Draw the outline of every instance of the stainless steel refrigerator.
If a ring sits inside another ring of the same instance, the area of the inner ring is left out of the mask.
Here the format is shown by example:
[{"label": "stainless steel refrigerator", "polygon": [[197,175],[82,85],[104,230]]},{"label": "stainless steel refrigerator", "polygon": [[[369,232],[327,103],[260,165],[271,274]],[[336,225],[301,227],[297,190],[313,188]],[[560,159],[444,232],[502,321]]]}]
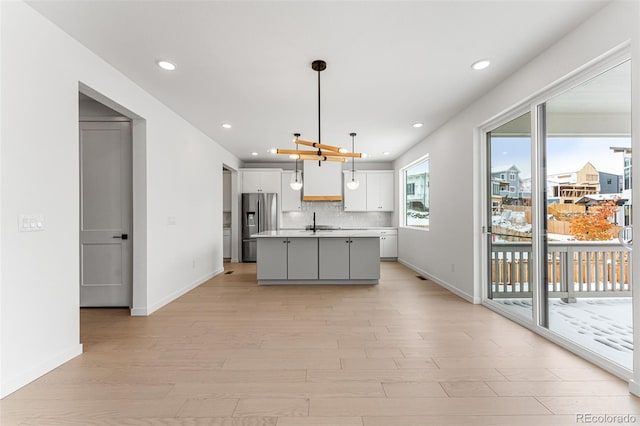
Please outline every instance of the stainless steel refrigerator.
[{"label": "stainless steel refrigerator", "polygon": [[242,262],[255,262],[257,259],[257,242],[255,238],[251,238],[250,236],[259,232],[268,231],[277,229],[277,194],[273,193],[242,193]]}]

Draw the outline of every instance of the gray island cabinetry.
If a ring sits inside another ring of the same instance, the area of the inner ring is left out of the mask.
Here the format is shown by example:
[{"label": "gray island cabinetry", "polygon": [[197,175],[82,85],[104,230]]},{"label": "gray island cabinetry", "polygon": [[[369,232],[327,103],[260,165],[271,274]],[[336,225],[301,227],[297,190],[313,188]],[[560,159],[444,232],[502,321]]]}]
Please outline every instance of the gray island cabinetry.
[{"label": "gray island cabinetry", "polygon": [[257,272],[258,284],[377,284],[380,276],[379,253],[380,242],[377,234],[364,231],[333,231],[313,233],[309,231],[268,231],[252,235],[257,238]]}]

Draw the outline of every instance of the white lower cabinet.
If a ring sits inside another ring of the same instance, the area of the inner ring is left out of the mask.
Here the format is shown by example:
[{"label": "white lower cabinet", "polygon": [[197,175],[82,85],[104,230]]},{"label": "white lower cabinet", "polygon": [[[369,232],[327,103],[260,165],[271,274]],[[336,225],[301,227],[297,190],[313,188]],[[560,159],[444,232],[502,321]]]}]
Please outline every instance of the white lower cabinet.
[{"label": "white lower cabinet", "polygon": [[288,238],[257,238],[257,274],[258,280],[287,280],[287,254]]},{"label": "white lower cabinet", "polygon": [[318,280],[318,238],[257,238],[257,274],[258,280]]},{"label": "white lower cabinet", "polygon": [[288,238],[287,249],[287,279],[292,280],[298,279],[301,280],[318,280],[318,238]]},{"label": "white lower cabinet", "polygon": [[294,285],[298,279],[301,283],[310,282],[336,281],[345,282],[364,280],[368,283],[376,283],[380,276],[379,252],[381,239],[374,236],[366,237],[346,237],[321,238],[305,237],[257,238],[257,277],[259,281],[277,280],[282,281],[291,281]]},{"label": "white lower cabinet", "polygon": [[231,230],[229,229],[223,229],[223,258],[230,258],[231,256]]},{"label": "white lower cabinet", "polygon": [[380,239],[378,238],[350,237],[350,248],[349,264],[350,268],[350,279],[379,279],[380,275],[379,255],[379,249]]},{"label": "white lower cabinet", "polygon": [[329,238],[319,239],[319,264],[320,268],[319,279],[350,280],[366,279],[369,280],[379,279],[379,259],[378,255],[380,238],[351,237],[343,238]]},{"label": "white lower cabinet", "polygon": [[349,259],[350,243],[349,237],[342,238],[323,238],[319,239],[319,279],[334,279],[345,280],[349,279],[350,264]]},{"label": "white lower cabinet", "polygon": [[380,258],[397,258],[398,254],[397,251],[397,235],[385,235],[380,237]]}]

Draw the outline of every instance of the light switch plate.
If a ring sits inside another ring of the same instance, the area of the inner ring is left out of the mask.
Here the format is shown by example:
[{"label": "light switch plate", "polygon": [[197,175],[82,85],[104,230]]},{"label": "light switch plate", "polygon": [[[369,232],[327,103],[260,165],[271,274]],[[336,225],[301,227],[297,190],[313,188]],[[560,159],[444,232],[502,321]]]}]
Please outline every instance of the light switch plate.
[{"label": "light switch plate", "polygon": [[176,225],[177,221],[175,216],[168,216],[167,221],[167,225]]},{"label": "light switch plate", "polygon": [[20,214],[18,221],[19,229],[18,227],[19,232],[30,232],[45,231],[45,225],[44,216],[41,214]]}]

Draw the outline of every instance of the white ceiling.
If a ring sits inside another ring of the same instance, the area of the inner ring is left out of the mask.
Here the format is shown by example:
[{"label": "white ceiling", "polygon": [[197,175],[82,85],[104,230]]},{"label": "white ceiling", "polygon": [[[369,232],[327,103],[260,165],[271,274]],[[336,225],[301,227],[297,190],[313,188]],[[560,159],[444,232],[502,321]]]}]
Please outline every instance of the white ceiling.
[{"label": "white ceiling", "polygon": [[[309,66],[315,58],[327,61],[327,70],[322,73],[322,143],[350,146],[349,132],[357,131],[356,150],[368,153],[370,162],[391,160],[415,144],[471,102],[550,46],[553,42],[604,6],[608,1],[336,1],[255,1],[75,1],[29,1],[30,5],[238,157],[250,161],[275,161],[287,158],[266,153],[270,147],[293,148],[292,133],[300,132],[305,139],[317,140],[317,75]],[[471,70],[470,63],[482,58],[491,58],[492,66],[481,72]],[[162,71],[154,64],[157,59],[168,59],[178,64],[175,72]],[[426,123],[420,130],[410,126],[415,122]],[[232,123],[233,129],[221,129],[221,123]]]}]

